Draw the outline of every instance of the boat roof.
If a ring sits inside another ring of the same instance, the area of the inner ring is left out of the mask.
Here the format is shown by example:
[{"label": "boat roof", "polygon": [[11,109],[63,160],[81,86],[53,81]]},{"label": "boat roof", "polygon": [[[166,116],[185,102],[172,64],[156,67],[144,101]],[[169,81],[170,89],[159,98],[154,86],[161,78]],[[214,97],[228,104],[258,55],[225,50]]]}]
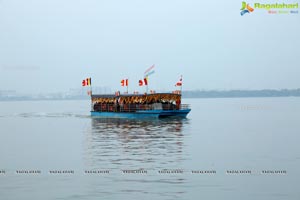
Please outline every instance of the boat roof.
[{"label": "boat roof", "polygon": [[112,94],[93,94],[92,93],[91,98],[108,98],[125,97],[137,97],[154,96],[181,96],[181,94],[173,93],[155,93],[151,94],[122,94],[118,95]]}]

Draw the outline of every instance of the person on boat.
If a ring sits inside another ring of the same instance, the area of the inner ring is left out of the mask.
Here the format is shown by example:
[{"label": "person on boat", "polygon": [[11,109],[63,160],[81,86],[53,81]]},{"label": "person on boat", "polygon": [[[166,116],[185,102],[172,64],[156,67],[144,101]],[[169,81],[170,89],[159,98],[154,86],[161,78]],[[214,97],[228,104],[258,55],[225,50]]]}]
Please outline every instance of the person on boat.
[{"label": "person on boat", "polygon": [[113,111],[118,112],[120,111],[119,98],[121,97],[119,97],[115,99],[114,102],[114,106],[115,110]]},{"label": "person on boat", "polygon": [[181,101],[182,100],[178,99],[176,101],[176,109],[179,110],[180,109]]}]

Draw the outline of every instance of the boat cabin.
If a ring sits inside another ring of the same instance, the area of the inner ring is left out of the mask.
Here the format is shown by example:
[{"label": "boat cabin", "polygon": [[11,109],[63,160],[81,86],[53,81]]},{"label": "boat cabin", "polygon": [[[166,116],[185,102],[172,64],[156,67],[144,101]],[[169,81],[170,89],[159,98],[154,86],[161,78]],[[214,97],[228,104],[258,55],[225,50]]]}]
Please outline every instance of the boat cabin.
[{"label": "boat cabin", "polygon": [[179,110],[182,108],[181,99],[181,94],[166,93],[144,94],[120,94],[118,93],[114,95],[91,95],[92,111],[97,112],[134,112],[142,110]]}]

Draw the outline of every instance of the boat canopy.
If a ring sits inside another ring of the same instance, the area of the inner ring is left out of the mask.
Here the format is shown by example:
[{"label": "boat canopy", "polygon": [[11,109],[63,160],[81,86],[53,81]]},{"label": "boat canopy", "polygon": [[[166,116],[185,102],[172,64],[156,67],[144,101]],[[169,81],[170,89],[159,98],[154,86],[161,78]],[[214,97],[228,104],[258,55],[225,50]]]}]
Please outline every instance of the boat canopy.
[{"label": "boat canopy", "polygon": [[135,104],[140,103],[144,104],[161,103],[177,103],[181,101],[181,94],[167,93],[156,93],[154,94],[131,94],[111,95],[91,95],[92,104],[93,103],[117,103],[115,102],[126,104]]}]

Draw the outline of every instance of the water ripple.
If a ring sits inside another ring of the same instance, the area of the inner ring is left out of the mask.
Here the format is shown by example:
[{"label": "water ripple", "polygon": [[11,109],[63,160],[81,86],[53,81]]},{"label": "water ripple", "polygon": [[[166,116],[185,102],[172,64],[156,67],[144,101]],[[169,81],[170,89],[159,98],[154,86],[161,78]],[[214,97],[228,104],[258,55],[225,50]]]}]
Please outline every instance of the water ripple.
[{"label": "water ripple", "polygon": [[86,133],[84,158],[86,162],[87,167],[96,167],[115,168],[115,164],[121,167],[134,167],[139,166],[145,168],[155,168],[154,165],[157,166],[162,167],[162,165],[177,166],[181,164],[188,154],[185,149],[185,139],[188,135],[183,134],[184,127],[189,124],[189,120],[185,119],[167,119],[145,120],[113,119],[91,118],[91,128]]}]

